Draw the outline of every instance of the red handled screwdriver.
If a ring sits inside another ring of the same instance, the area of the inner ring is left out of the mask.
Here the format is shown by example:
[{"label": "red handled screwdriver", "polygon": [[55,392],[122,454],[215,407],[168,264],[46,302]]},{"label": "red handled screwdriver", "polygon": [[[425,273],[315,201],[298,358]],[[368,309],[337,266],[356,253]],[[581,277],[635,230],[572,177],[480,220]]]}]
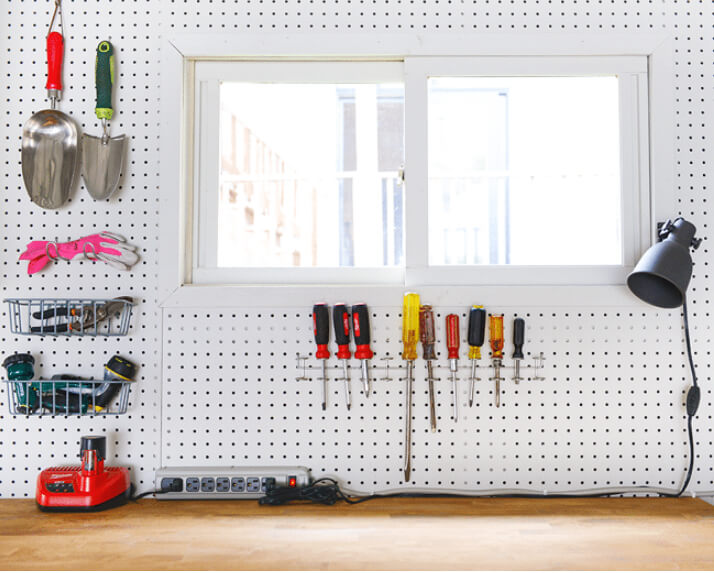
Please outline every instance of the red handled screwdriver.
[{"label": "red handled screwdriver", "polygon": [[329,306],[325,303],[318,303],[313,306],[313,324],[315,340],[317,346],[317,350],[315,354],[316,359],[322,360],[322,370],[323,392],[322,409],[326,411],[327,403],[328,389],[327,366],[327,360],[331,357],[328,348],[330,330],[329,321]]},{"label": "red handled screwdriver", "polygon": [[355,352],[355,357],[361,361],[362,382],[366,397],[369,397],[371,393],[371,383],[369,371],[369,360],[373,358],[373,352],[370,347],[371,337],[370,325],[368,308],[365,303],[359,303],[352,306],[352,315],[353,333],[356,347]]},{"label": "red handled screwdriver", "polygon": [[343,370],[343,378],[345,385],[345,397],[347,409],[351,410],[351,387],[348,366],[348,361],[351,357],[350,345],[350,318],[347,306],[343,303],[336,303],[333,308],[333,322],[335,330],[335,336],[338,347],[337,358],[342,360]]},{"label": "red handled screwdriver", "polygon": [[455,314],[449,314],[446,318],[446,340],[453,392],[453,417],[454,421],[458,421],[458,387],[457,378],[460,341],[459,316]]}]

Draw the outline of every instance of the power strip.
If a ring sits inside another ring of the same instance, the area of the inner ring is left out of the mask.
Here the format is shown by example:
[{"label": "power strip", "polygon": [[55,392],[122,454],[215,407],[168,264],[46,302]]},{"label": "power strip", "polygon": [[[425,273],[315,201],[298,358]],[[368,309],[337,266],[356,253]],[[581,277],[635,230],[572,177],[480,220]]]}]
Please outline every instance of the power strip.
[{"label": "power strip", "polygon": [[270,467],[266,466],[244,467],[212,467],[170,467],[157,469],[154,488],[158,491],[171,488],[168,493],[156,493],[156,498],[162,500],[203,499],[256,499],[264,496],[266,490],[270,487],[302,487],[309,484],[310,478],[308,469],[304,467]]}]

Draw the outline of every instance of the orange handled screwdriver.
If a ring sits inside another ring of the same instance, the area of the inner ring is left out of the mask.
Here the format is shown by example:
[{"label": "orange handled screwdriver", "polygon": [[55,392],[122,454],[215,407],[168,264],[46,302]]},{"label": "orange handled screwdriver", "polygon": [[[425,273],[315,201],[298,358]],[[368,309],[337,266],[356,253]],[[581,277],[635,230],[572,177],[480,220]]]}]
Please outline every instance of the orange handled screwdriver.
[{"label": "orange handled screwdriver", "polygon": [[491,314],[489,319],[490,344],[492,352],[492,361],[494,369],[494,377],[491,379],[495,381],[495,403],[496,407],[500,407],[500,389],[501,377],[500,370],[502,362],[504,342],[503,325],[503,314]]},{"label": "orange handled screwdriver", "polygon": [[457,378],[460,341],[459,316],[455,314],[449,314],[446,318],[446,331],[447,335],[446,340],[453,392],[453,417],[454,421],[458,421],[458,389]]},{"label": "orange handled screwdriver", "polygon": [[351,395],[350,380],[348,368],[348,361],[351,357],[350,345],[350,317],[345,303],[336,303],[333,308],[333,322],[335,330],[335,336],[338,347],[337,358],[342,360],[343,370],[343,378],[345,385],[345,395],[347,410],[351,410]]},{"label": "orange handled screwdriver", "polygon": [[435,346],[435,327],[433,311],[431,305],[421,305],[419,313],[419,322],[420,338],[423,350],[423,357],[427,365],[427,375],[429,391],[431,431],[436,432],[437,425],[435,409],[436,405],[434,385],[432,361],[436,358],[434,346]]},{"label": "orange handled screwdriver", "polygon": [[330,328],[329,321],[329,309],[327,303],[318,303],[313,306],[313,325],[315,340],[317,347],[315,355],[317,359],[322,360],[322,370],[323,392],[322,409],[326,411],[327,403],[328,386],[327,369],[327,359],[331,358],[328,348]]}]

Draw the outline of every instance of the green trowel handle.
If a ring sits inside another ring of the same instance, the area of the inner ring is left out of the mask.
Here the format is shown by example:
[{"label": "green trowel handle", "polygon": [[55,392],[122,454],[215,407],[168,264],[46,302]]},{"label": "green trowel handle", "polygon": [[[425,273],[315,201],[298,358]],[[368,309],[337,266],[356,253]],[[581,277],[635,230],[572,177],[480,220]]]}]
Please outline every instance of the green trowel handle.
[{"label": "green trowel handle", "polygon": [[114,80],[114,54],[113,47],[109,41],[102,41],[98,46],[96,56],[95,71],[96,93],[97,91],[95,114],[98,119],[102,119],[111,120],[113,115],[112,102],[112,88]]}]

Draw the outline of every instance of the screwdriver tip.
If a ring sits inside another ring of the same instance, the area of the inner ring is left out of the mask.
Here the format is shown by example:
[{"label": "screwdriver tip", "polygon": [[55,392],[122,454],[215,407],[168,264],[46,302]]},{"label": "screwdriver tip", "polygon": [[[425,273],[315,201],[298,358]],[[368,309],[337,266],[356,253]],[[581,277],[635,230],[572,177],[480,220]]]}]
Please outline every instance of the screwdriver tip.
[{"label": "screwdriver tip", "polygon": [[351,405],[347,405],[347,410],[350,411],[351,409]]},{"label": "screwdriver tip", "polygon": [[469,407],[473,407],[473,400],[469,400]]},{"label": "screwdriver tip", "polygon": [[322,405],[322,410],[326,410],[326,403],[323,402]]}]

